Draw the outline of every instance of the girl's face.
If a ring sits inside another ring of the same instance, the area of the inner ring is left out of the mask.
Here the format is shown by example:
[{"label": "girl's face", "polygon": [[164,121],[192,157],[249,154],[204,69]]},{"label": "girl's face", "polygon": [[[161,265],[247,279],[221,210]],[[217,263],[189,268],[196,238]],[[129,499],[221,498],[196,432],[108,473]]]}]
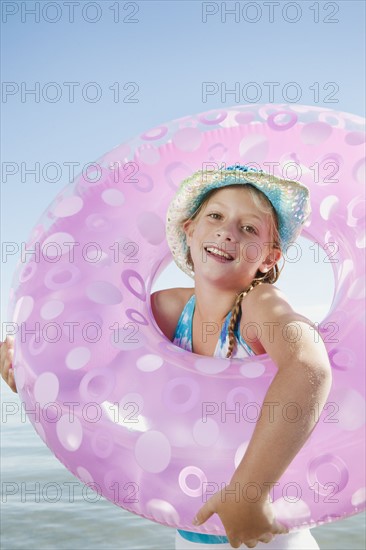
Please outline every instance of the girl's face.
[{"label": "girl's face", "polygon": [[[248,189],[242,187],[237,189],[233,188],[225,188],[220,190],[213,195],[194,220],[187,220],[183,226],[194,265],[195,278],[202,273],[204,277],[217,281],[221,279],[226,286],[230,285],[234,288],[249,285],[256,275],[258,269],[264,274],[280,259],[281,253],[278,249],[273,249],[270,245],[271,237],[268,216],[259,209],[254,202]],[[214,254],[217,248],[231,257]]]}]

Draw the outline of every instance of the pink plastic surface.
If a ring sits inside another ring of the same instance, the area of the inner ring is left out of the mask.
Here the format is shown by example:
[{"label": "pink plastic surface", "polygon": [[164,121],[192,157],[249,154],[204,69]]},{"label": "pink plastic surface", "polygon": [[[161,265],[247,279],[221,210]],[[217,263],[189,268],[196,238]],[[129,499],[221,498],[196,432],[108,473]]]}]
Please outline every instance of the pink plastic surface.
[{"label": "pink plastic surface", "polygon": [[165,214],[181,179],[202,168],[202,162],[254,164],[268,172],[268,162],[278,163],[274,173],[303,181],[311,190],[313,214],[302,235],[325,248],[334,270],[335,292],[332,307],[320,325],[332,365],[334,380],[328,402],[312,435],[273,490],[276,517],[291,528],[321,524],[360,512],[365,507],[364,448],[365,397],[364,318],[364,191],[365,152],[363,118],[319,107],[272,105],[251,105],[186,117],[155,128],[101,156],[94,170],[80,176],[58,195],[33,230],[26,248],[39,250],[38,257],[27,255],[27,264],[19,263],[14,279],[8,318],[15,322],[15,376],[20,397],[30,412],[28,417],[47,446],[73,474],[119,506],[159,523],[205,533],[225,534],[217,514],[197,529],[190,522],[205,500],[229,481],[244,453],[258,418],[258,409],[277,370],[267,354],[243,360],[220,359],[191,354],[173,345],[160,331],[151,313],[150,296],[152,283],[172,260],[165,238]]}]

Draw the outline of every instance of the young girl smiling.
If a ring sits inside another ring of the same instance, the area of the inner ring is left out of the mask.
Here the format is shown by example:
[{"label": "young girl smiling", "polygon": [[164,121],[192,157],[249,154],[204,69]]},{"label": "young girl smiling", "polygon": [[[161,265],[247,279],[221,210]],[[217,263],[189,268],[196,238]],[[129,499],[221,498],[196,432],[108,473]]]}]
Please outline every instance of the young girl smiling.
[{"label": "young girl smiling", "polygon": [[[308,189],[300,183],[276,177],[242,165],[236,165],[223,170],[206,173],[199,171],[183,181],[167,211],[167,239],[176,264],[194,280],[194,288],[175,288],[155,292],[152,296],[152,309],[158,324],[167,337],[179,347],[201,355],[240,358],[268,353],[278,369],[263,401],[279,403],[278,412],[289,402],[295,402],[303,412],[301,422],[287,422],[280,412],[271,420],[260,414],[249,445],[228,486],[211,497],[196,513],[193,524],[201,525],[215,512],[219,515],[225,529],[227,538],[179,530],[176,534],[176,549],[221,548],[237,548],[243,544],[250,548],[315,550],[319,548],[309,529],[290,532],[276,521],[270,498],[270,491],[307,440],[316,424],[312,410],[316,403],[321,411],[331,388],[331,373],[329,360],[323,341],[314,338],[311,321],[293,310],[282,292],[274,286],[279,276],[278,262],[287,246],[296,239],[311,211]],[[253,482],[261,487],[261,497],[257,501],[254,495],[238,499],[234,488]],[[217,330],[206,333],[207,326],[215,326]],[[301,338],[293,337],[300,331]]]},{"label": "young girl smiling", "polygon": [[[319,548],[308,528],[289,533],[286,527],[277,522],[270,498],[270,492],[305,443],[316,426],[315,410],[321,412],[330,390],[331,374],[328,356],[322,338],[314,338],[313,323],[292,309],[283,293],[274,285],[280,274],[278,263],[287,246],[296,239],[310,213],[309,191],[302,183],[276,177],[240,164],[225,169],[206,173],[198,171],[182,183],[167,212],[167,239],[176,264],[194,280],[194,288],[176,288],[155,292],[151,298],[153,314],[163,333],[176,345],[197,354],[208,356],[240,358],[268,353],[278,369],[262,403],[276,403],[273,418],[265,414],[260,415],[246,452],[226,488],[216,493],[197,510],[192,511],[192,525],[201,525],[215,513],[219,515],[227,535],[223,537],[180,530],[176,533],[176,549],[217,549],[237,548],[243,544],[249,548],[290,549],[306,550]],[[13,339],[9,337],[0,347],[0,372],[5,381],[16,392],[12,366]],[[301,421],[292,422],[282,415],[283,407],[292,402],[302,410]],[[236,490],[252,484],[260,488],[260,499],[254,494]],[[205,334],[208,326],[218,328]]]}]

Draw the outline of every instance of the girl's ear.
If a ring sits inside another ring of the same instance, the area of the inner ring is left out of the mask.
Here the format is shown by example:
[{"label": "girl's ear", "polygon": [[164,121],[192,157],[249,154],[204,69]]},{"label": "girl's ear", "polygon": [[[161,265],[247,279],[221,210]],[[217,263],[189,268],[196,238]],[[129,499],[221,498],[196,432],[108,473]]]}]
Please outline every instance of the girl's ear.
[{"label": "girl's ear", "polygon": [[190,248],[191,244],[191,238],[193,234],[194,228],[194,220],[190,219],[189,219],[185,221],[182,227],[186,235],[187,244]]},{"label": "girl's ear", "polygon": [[282,255],[281,250],[276,248],[272,248],[262,264],[259,268],[262,273],[267,273],[280,259]]}]

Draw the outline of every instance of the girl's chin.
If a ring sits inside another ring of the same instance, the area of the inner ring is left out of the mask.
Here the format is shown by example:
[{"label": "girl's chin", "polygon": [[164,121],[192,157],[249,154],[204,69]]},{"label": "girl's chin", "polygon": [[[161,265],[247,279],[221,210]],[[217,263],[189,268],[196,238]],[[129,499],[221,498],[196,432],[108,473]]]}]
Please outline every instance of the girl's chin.
[{"label": "girl's chin", "polygon": [[216,281],[222,280],[229,284],[229,279],[233,281],[234,286],[237,285],[238,280],[251,280],[255,275],[251,277],[247,270],[235,270],[234,265],[230,266],[229,263],[234,264],[234,262],[204,261],[195,264],[194,272],[196,280],[201,277],[207,280]]},{"label": "girl's chin", "polygon": [[195,271],[195,278],[196,280],[201,277],[206,280],[211,281],[221,281],[229,282],[229,279],[234,281],[238,279],[238,275],[233,275],[234,271],[226,269],[225,265],[220,266],[218,263],[214,266],[207,264],[196,266]]}]

